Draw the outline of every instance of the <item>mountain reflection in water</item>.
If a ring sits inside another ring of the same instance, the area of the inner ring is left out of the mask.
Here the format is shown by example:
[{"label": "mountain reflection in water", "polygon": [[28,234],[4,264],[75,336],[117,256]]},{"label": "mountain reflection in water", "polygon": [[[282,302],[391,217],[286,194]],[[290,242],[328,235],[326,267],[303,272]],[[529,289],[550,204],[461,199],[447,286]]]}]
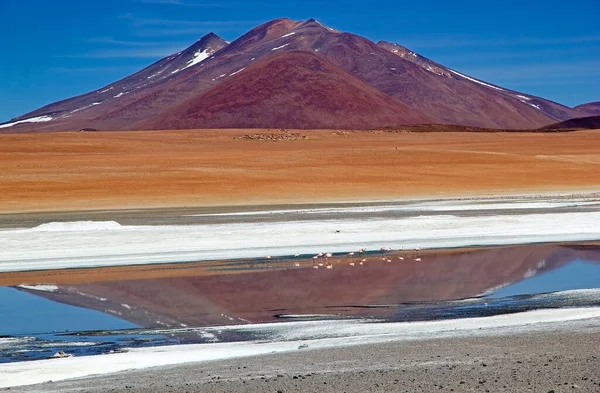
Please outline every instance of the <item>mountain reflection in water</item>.
[{"label": "mountain reflection in water", "polygon": [[[391,252],[372,252],[361,255],[344,254],[315,260],[310,256],[256,260],[238,260],[207,264],[208,268],[200,268],[196,271],[186,271],[184,276],[146,279],[140,278],[82,284],[61,284],[54,293],[22,289],[59,302],[106,312],[145,327],[175,327],[225,325],[278,321],[290,316],[318,319],[349,317],[402,319],[403,310],[418,306],[425,310],[424,304],[479,297],[496,293],[496,298],[533,292],[518,289],[535,278],[533,293],[586,288],[600,288],[600,248],[592,245],[570,245],[541,244],[535,245],[468,249]],[[560,281],[564,271],[576,278],[579,270],[586,280],[582,285],[564,283],[555,289],[549,283]],[[560,273],[554,279],[550,276],[553,271]]]}]

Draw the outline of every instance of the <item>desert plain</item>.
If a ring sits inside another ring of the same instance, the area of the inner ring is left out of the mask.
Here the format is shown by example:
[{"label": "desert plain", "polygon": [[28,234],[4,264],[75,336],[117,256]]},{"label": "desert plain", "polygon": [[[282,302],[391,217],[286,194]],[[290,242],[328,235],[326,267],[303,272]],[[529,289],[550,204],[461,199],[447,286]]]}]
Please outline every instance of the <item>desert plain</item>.
[{"label": "desert plain", "polygon": [[600,183],[600,133],[596,130],[565,132],[497,132],[477,133],[443,132],[412,132],[400,129],[381,131],[275,130],[208,130],[132,132],[64,132],[0,135],[0,213],[146,208],[305,203],[407,199],[438,199],[456,197],[550,193],[584,193],[598,190]]}]

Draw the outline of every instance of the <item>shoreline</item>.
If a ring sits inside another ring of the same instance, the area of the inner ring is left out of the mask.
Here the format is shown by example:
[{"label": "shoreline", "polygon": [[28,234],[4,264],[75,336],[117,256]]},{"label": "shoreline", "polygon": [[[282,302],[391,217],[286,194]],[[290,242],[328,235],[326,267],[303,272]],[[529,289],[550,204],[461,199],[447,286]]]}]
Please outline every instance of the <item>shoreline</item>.
[{"label": "shoreline", "polygon": [[[396,391],[401,388],[419,392],[442,391],[464,392],[485,389],[496,391],[565,391],[597,392],[600,385],[600,360],[595,347],[600,337],[600,319],[593,318],[578,320],[532,324],[523,322],[523,327],[483,328],[472,327],[474,336],[465,331],[418,339],[373,338],[337,345],[336,341],[308,340],[298,347],[298,342],[242,345],[237,347],[237,352],[227,355],[217,348],[211,351],[211,344],[188,347],[171,347],[175,354],[179,353],[190,360],[172,358],[172,352],[159,349],[160,357],[150,356],[164,365],[152,367],[152,360],[138,365],[138,370],[130,370],[118,360],[130,354],[101,355],[91,358],[73,358],[36,362],[36,380],[44,380],[44,373],[56,379],[76,362],[91,361],[91,365],[111,359],[119,372],[78,378],[19,387],[19,391],[48,393],[64,391],[83,392],[162,392],[166,389],[174,393],[198,390],[212,392],[314,391],[333,392]],[[23,368],[23,377],[33,370],[27,365],[0,366],[0,372],[11,367]],[[130,356],[149,358],[148,350],[133,351]],[[15,391],[12,387],[0,391]]]},{"label": "shoreline", "polygon": [[557,190],[553,192],[533,191],[518,193],[475,194],[469,193],[453,195],[441,198],[437,196],[408,196],[404,198],[379,198],[371,200],[365,199],[343,200],[338,199],[313,201],[309,202],[295,201],[282,203],[226,204],[210,204],[190,206],[128,207],[101,208],[77,210],[68,210],[4,211],[0,209],[0,229],[14,229],[27,228],[16,224],[23,220],[53,220],[66,221],[67,217],[73,221],[82,220],[88,217],[93,218],[103,217],[107,220],[109,217],[138,216],[145,217],[153,213],[159,216],[171,214],[187,215],[200,214],[205,215],[231,213],[245,213],[269,211],[280,211],[302,209],[313,209],[355,207],[375,207],[390,204],[406,204],[424,202],[484,202],[493,201],[506,202],[520,200],[530,201],[584,199],[600,199],[600,188],[591,190]]},{"label": "shoreline", "polygon": [[480,193],[470,191],[451,193],[444,192],[398,196],[360,197],[346,199],[334,196],[322,198],[317,200],[285,198],[281,200],[257,200],[249,202],[235,201],[213,202],[197,204],[182,203],[172,204],[146,205],[137,203],[102,207],[93,207],[86,209],[67,208],[58,210],[47,209],[26,210],[18,209],[4,210],[0,206],[0,225],[2,219],[11,216],[77,215],[96,214],[133,213],[183,211],[199,211],[224,213],[229,212],[241,212],[260,211],[264,209],[275,210],[310,208],[330,208],[350,206],[375,205],[394,203],[438,202],[467,201],[508,201],[522,199],[526,200],[561,199],[589,199],[600,198],[600,185],[588,187],[564,188],[551,187],[547,188],[530,188],[506,189]]}]

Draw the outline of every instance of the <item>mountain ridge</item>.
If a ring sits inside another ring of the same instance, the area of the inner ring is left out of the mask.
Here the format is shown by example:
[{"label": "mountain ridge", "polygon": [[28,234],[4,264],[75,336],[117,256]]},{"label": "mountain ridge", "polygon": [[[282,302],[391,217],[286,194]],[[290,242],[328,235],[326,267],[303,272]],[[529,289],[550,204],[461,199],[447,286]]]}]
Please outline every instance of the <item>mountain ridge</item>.
[{"label": "mountain ridge", "polygon": [[[507,89],[467,76],[424,57],[400,45],[382,41],[375,43],[361,36],[332,29],[313,19],[298,22],[283,17],[257,26],[229,44],[214,33],[207,34],[187,49],[162,59],[134,74],[92,92],[53,103],[14,119],[11,123],[0,125],[3,131],[15,129],[46,131],[87,128],[102,129],[134,129],[150,118],[159,117],[190,100],[200,100],[201,96],[239,72],[243,73],[252,63],[261,61],[275,54],[302,51],[318,56],[350,75],[436,123],[507,129],[533,129],[586,114],[545,99]],[[185,123],[194,128],[206,128],[210,122]],[[303,111],[293,102],[288,102],[289,107],[281,111]],[[363,121],[361,127],[370,123],[375,127],[384,127],[392,124]],[[317,92],[303,89],[306,95],[317,96]],[[297,96],[296,92],[289,90],[289,94]],[[323,108],[327,107],[327,102],[321,102]],[[280,90],[289,88],[281,84]],[[344,128],[340,125],[332,128]]]},{"label": "mountain ridge", "polygon": [[600,101],[596,101],[598,102],[591,102],[579,105],[575,107],[574,108],[574,109],[589,115],[600,115]]}]

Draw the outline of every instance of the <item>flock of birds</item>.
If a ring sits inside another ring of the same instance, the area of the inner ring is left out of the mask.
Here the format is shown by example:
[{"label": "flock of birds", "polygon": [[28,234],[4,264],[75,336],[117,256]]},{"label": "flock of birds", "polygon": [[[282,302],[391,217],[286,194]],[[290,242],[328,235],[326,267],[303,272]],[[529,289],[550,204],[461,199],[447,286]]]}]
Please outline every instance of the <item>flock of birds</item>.
[{"label": "flock of birds", "polygon": [[[311,257],[313,261],[312,268],[317,269],[324,267],[327,269],[333,269],[333,264],[330,259],[334,257],[332,253],[323,253],[321,252]],[[362,256],[367,252],[366,248],[362,248],[355,252],[350,252],[346,255],[351,258],[348,265],[354,267],[357,262],[359,266],[363,266],[368,260]],[[378,250],[385,255],[381,259],[381,260],[391,264],[393,262],[392,258],[384,254],[394,251],[388,247],[382,247]],[[421,263],[422,259],[419,254],[421,250],[420,247],[415,247],[414,250],[413,261]],[[405,252],[402,246],[398,250],[401,254],[397,258],[402,261],[405,261],[405,256],[401,253]],[[297,261],[293,263],[295,267],[299,267],[302,265]],[[271,260],[272,256],[265,256],[265,260]],[[301,254],[295,254],[294,258],[299,258]],[[270,264],[266,267],[272,267]]]}]

